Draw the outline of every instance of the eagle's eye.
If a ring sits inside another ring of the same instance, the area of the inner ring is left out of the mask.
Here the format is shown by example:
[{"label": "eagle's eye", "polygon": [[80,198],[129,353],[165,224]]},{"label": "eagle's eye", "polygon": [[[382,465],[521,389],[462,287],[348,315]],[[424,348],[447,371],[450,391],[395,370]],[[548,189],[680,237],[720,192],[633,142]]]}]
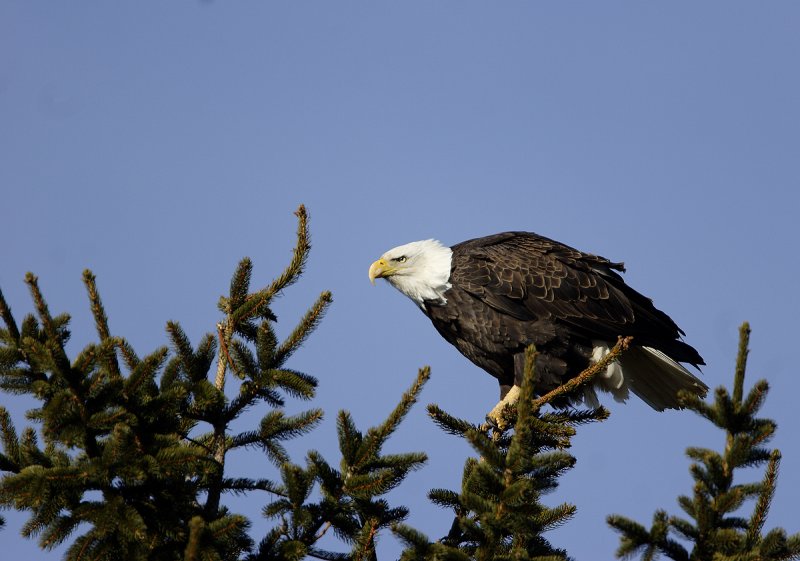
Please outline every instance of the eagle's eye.
[{"label": "eagle's eye", "polygon": [[399,263],[403,263],[406,262],[407,258],[406,256],[401,256],[399,257],[393,260]]}]

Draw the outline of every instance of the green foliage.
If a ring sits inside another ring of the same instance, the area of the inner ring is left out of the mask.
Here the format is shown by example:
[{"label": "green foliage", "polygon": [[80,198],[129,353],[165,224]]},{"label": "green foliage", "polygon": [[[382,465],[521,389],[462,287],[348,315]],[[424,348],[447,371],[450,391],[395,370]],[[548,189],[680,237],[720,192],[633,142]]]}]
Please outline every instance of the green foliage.
[{"label": "green foliage", "polygon": [[[464,420],[453,417],[434,405],[429,406],[429,414],[444,431],[465,438],[480,457],[469,458],[465,464],[460,492],[442,489],[433,489],[428,496],[435,504],[453,511],[455,516],[449,535],[434,543],[424,534],[402,523],[394,526],[394,533],[408,546],[401,557],[405,561],[438,559],[461,560],[526,560],[547,561],[568,559],[566,551],[552,546],[544,536],[546,532],[569,521],[576,509],[573,505],[564,503],[553,507],[544,506],[541,497],[557,487],[559,477],[573,466],[577,460],[564,450],[569,447],[576,425],[605,419],[609,415],[606,409],[541,411],[543,407],[561,396],[560,391],[536,400],[534,393],[535,381],[534,363],[536,351],[531,347],[526,354],[526,368],[520,397],[515,411],[509,412],[515,428],[510,433],[496,428],[491,435],[488,426],[475,426]],[[614,349],[611,361],[624,349],[622,342]],[[586,374],[579,383],[590,383],[592,374]]]},{"label": "green foliage", "polygon": [[[194,349],[178,322],[166,325],[171,346],[140,357],[125,339],[112,335],[92,272],[83,273],[98,337],[70,362],[65,347],[70,335],[67,315],[52,316],[33,274],[26,277],[36,312],[18,324],[0,292],[0,312],[5,328],[0,330],[0,389],[10,393],[31,395],[40,405],[27,413],[41,430],[29,428],[18,434],[7,411],[0,406],[0,436],[3,448],[0,457],[0,506],[31,513],[21,533],[26,537],[37,537],[41,547],[48,550],[73,538],[65,557],[70,560],[95,559],[239,559],[253,549],[248,520],[221,505],[222,494],[261,491],[289,493],[288,489],[266,479],[235,478],[225,472],[225,459],[229,451],[245,447],[260,447],[275,464],[282,465],[289,460],[282,442],[310,431],[323,416],[317,408],[290,417],[282,409],[287,396],[308,401],[314,396],[317,383],[313,377],[286,367],[286,362],[319,323],[332,298],[324,291],[283,342],[274,334],[275,317],[270,308],[273,299],[300,277],[309,251],[306,211],[300,206],[297,242],[289,267],[265,289],[250,292],[251,262],[244,258],[233,276],[229,295],[219,300],[223,315],[215,335],[207,334]],[[244,411],[255,406],[264,407],[265,413],[256,431],[234,432],[231,426]],[[226,373],[233,372],[239,385],[231,398],[224,392]]]},{"label": "green foliage", "polygon": [[[621,544],[616,555],[625,558],[640,555],[641,559],[649,561],[662,554],[677,561],[774,561],[800,558],[800,533],[790,536],[782,529],[776,528],[763,535],[763,529],[775,488],[780,458],[780,452],[765,447],[777,428],[772,420],[756,417],[769,389],[766,381],[760,380],[744,397],[744,384],[750,329],[746,323],[740,328],[740,340],[732,395],[723,387],[716,389],[714,403],[706,403],[696,396],[688,393],[681,395],[685,406],[726,432],[725,448],[722,453],[709,449],[693,447],[687,449],[687,455],[694,461],[690,470],[695,481],[693,495],[679,497],[678,502],[688,518],[670,516],[663,510],[656,511],[650,529],[630,519],[618,515],[608,516],[608,523],[621,534]],[[763,480],[757,483],[734,483],[735,471],[740,468],[757,467],[765,464],[766,468]],[[741,512],[747,500],[756,500],[750,516],[743,516]],[[675,534],[692,544],[691,551],[671,536]]]},{"label": "green foliage", "polygon": [[[283,484],[278,493],[283,497],[265,506],[264,515],[281,521],[260,544],[257,552],[247,559],[254,561],[300,559],[306,556],[328,559],[376,560],[376,542],[380,532],[406,518],[408,511],[404,506],[392,507],[383,496],[401,483],[410,472],[421,467],[427,459],[425,453],[382,454],[382,448],[416,401],[423,386],[430,376],[429,368],[422,368],[409,391],[403,395],[399,404],[382,424],[363,433],[358,429],[348,412],[340,411],[337,421],[337,429],[342,457],[337,470],[316,451],[309,452],[305,467],[285,462],[281,469]],[[349,553],[335,553],[321,548],[316,544],[329,530],[352,547]],[[309,503],[309,496],[318,484],[320,499]]]},{"label": "green foliage", "polygon": [[[526,353],[524,380],[517,405],[500,411],[494,426],[472,424],[431,405],[428,413],[443,430],[466,440],[479,457],[466,460],[460,490],[431,489],[429,499],[455,515],[449,533],[436,542],[405,523],[409,509],[389,502],[387,495],[428,460],[423,452],[384,454],[385,445],[416,401],[431,372],[425,367],[384,422],[362,433],[346,410],[336,418],[340,459],[337,466],[312,449],[302,465],[293,463],[284,444],[315,429],[324,413],[316,408],[289,415],[283,408],[288,399],[312,400],[318,380],[287,365],[291,357],[318,326],[332,300],[324,291],[282,341],[276,335],[272,301],[301,276],[310,248],[305,208],[299,207],[297,240],[289,266],[267,287],[251,292],[252,262],[243,258],[233,275],[228,293],[217,304],[223,315],[215,329],[194,346],[176,321],[166,323],[169,345],[140,357],[126,340],[112,333],[91,271],[83,273],[98,338],[70,361],[66,350],[69,316],[51,314],[34,275],[25,276],[36,311],[18,323],[0,291],[0,391],[31,396],[38,405],[26,415],[36,425],[18,432],[7,410],[0,405],[0,507],[29,513],[21,533],[47,550],[65,543],[67,560],[276,561],[316,558],[334,561],[377,561],[376,542],[389,529],[405,546],[401,560],[489,561],[548,561],[569,559],[566,551],[550,544],[544,533],[569,521],[576,510],[572,504],[544,505],[542,497],[557,488],[559,478],[577,461],[567,452],[578,425],[607,418],[606,409],[562,409],[565,394],[579,390],[625,350],[631,339],[621,339],[610,354],[576,378],[544,396],[536,397],[535,348]],[[623,535],[619,556],[639,555],[648,561],[663,553],[675,560],[750,561],[800,559],[800,533],[789,537],[781,528],[762,533],[777,479],[780,454],[765,447],[775,430],[774,422],[756,417],[769,387],[759,381],[745,397],[743,387],[749,329],[744,326],[732,397],[721,387],[710,405],[687,393],[685,405],[727,432],[725,452],[690,447],[695,495],[678,499],[688,519],[657,511],[650,529],[620,516],[609,517],[610,524]],[[250,521],[222,504],[225,494],[268,493],[263,514],[276,523],[257,543],[251,536]],[[261,450],[266,470],[271,465],[278,479],[237,477],[226,463],[229,452],[245,448]],[[734,484],[734,470],[767,464],[764,479],[760,483]],[[240,431],[237,421],[244,412],[256,408],[264,413],[256,425]],[[740,515],[746,501],[756,500],[751,515]],[[342,552],[331,551],[330,542],[345,544]],[[683,545],[687,540],[695,545],[691,553]]]}]

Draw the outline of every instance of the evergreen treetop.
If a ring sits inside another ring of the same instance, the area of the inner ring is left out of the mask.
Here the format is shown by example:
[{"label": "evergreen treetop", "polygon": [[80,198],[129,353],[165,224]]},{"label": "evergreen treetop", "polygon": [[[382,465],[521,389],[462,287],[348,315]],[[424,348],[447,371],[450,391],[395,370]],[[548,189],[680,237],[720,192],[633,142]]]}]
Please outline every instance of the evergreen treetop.
[{"label": "evergreen treetop", "polygon": [[[93,274],[86,270],[84,277],[99,341],[88,345],[71,361],[64,347],[70,335],[67,314],[52,316],[34,274],[25,276],[37,312],[18,324],[0,292],[0,314],[6,326],[0,332],[0,390],[32,396],[40,405],[27,414],[41,429],[26,428],[19,436],[6,409],[0,408],[3,450],[0,456],[0,505],[31,513],[22,531],[24,537],[37,537],[42,549],[51,549],[82,530],[67,550],[66,559],[238,559],[252,549],[248,519],[230,512],[221,502],[222,494],[262,491],[281,493],[278,485],[270,480],[232,477],[225,461],[232,449],[259,446],[273,462],[281,465],[289,459],[281,442],[309,431],[322,419],[322,410],[312,409],[290,417],[282,411],[287,396],[308,401],[315,395],[317,379],[287,367],[286,362],[318,324],[332,300],[329,292],[323,292],[286,339],[280,342],[274,332],[271,301],[300,277],[310,249],[306,210],[299,207],[297,240],[290,264],[269,286],[251,293],[251,260],[242,259],[233,277],[228,296],[219,299],[223,315],[215,334],[207,334],[194,348],[177,321],[166,324],[171,345],[140,357],[125,339],[112,334]],[[235,433],[233,423],[246,409],[259,405],[265,412],[257,429]],[[224,390],[228,372],[234,374],[239,390],[229,400]]]},{"label": "evergreen treetop", "polygon": [[[345,409],[336,418],[340,460],[333,462],[311,449],[301,463],[293,462],[284,444],[318,426],[324,412],[315,407],[290,416],[284,408],[288,400],[310,401],[316,396],[317,378],[291,368],[289,360],[317,327],[333,299],[324,291],[281,341],[276,334],[272,302],[302,275],[310,247],[306,210],[300,206],[295,246],[288,267],[263,289],[251,290],[252,263],[245,257],[234,272],[227,295],[219,299],[220,322],[194,346],[177,322],[167,322],[168,345],[140,357],[125,338],[113,334],[92,273],[83,274],[98,338],[70,359],[67,352],[69,315],[51,315],[35,275],[26,276],[35,311],[18,323],[0,291],[0,391],[31,396],[37,404],[26,416],[34,424],[18,432],[8,411],[0,405],[0,507],[29,513],[21,534],[48,550],[65,543],[67,560],[297,560],[310,557],[334,561],[377,561],[379,537],[391,531],[405,547],[401,560],[549,561],[570,559],[566,549],[549,543],[546,532],[569,521],[577,508],[568,502],[548,506],[543,499],[577,460],[568,451],[577,426],[607,418],[608,410],[552,408],[566,393],[578,391],[626,349],[631,339],[621,339],[610,354],[564,386],[536,399],[535,348],[527,349],[521,397],[493,427],[454,417],[432,404],[427,413],[440,428],[467,441],[477,456],[466,460],[459,490],[432,489],[428,499],[452,513],[450,532],[436,541],[407,523],[408,507],[391,502],[388,494],[428,461],[425,452],[384,453],[385,445],[416,402],[431,370],[423,367],[394,410],[378,425],[362,432]],[[685,406],[727,432],[724,453],[690,447],[695,493],[678,498],[686,519],[657,511],[650,529],[618,515],[608,521],[623,536],[618,554],[653,559],[660,553],[677,560],[750,561],[800,559],[800,534],[789,536],[780,527],[764,533],[766,517],[775,490],[780,454],[765,447],[777,427],[773,421],[756,417],[769,387],[760,380],[745,397],[744,383],[749,327],[742,328],[733,392],[718,388],[713,404],[684,394]],[[264,497],[263,515],[275,523],[263,536],[253,537],[249,519],[237,512],[228,496],[260,492]],[[228,459],[231,452],[246,448],[263,451],[264,477],[239,477]],[[744,484],[733,481],[737,469],[767,465],[762,482]],[[261,415],[258,425],[240,429],[242,413],[257,407]],[[750,499],[756,502],[749,516],[740,512]]]},{"label": "evergreen treetop", "polygon": [[[722,453],[707,448],[689,447],[686,453],[693,461],[690,471],[694,480],[693,495],[678,497],[678,503],[688,518],[668,515],[665,510],[657,510],[650,529],[626,517],[615,515],[608,517],[608,523],[621,534],[621,543],[617,553],[618,557],[627,558],[639,554],[642,560],[649,561],[662,554],[676,561],[774,561],[800,558],[800,532],[789,537],[781,527],[763,533],[770,505],[776,489],[780,452],[766,447],[777,427],[774,421],[757,416],[770,388],[766,380],[757,381],[745,397],[744,382],[749,345],[750,327],[746,322],[741,328],[732,395],[724,386],[716,389],[713,403],[707,403],[694,395],[683,393],[682,399],[685,406],[725,432],[725,446]],[[766,469],[762,481],[754,483],[738,483],[734,481],[737,470],[765,465]],[[756,500],[748,517],[741,512],[747,500]],[[676,537],[690,543],[690,550]]]}]

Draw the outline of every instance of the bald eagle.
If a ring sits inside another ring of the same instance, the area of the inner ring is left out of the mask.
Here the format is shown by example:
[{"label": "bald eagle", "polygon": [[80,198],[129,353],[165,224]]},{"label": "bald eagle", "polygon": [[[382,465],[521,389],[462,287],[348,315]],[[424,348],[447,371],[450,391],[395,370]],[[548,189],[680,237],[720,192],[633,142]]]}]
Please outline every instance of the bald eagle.
[{"label": "bald eagle", "polygon": [[434,240],[416,241],[387,251],[369,267],[369,279],[383,278],[418,305],[441,335],[468,359],[499,380],[501,401],[488,417],[495,419],[504,406],[518,398],[526,346],[535,344],[539,352],[536,363],[538,395],[556,388],[607,354],[619,336],[633,336],[632,347],[595,379],[594,385],[569,401],[598,407],[597,389],[610,393],[618,401],[625,401],[631,391],[655,410],[681,407],[677,397],[680,389],[704,396],[708,387],[680,363],[701,366],[705,361],[694,348],[681,340],[682,331],[669,316],[655,307],[652,301],[627,285],[618,272],[624,272],[624,265],[529,232],[507,232],[462,242],[449,248]]}]

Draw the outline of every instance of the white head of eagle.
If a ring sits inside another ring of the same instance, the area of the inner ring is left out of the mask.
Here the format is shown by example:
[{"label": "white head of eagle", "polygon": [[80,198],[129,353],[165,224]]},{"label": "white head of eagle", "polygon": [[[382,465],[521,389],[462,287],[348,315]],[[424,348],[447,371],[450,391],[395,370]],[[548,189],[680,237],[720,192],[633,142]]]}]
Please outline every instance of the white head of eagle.
[{"label": "white head of eagle", "polygon": [[[704,365],[701,355],[681,339],[682,331],[668,315],[654,306],[651,300],[626,284],[621,276],[623,265],[536,234],[517,230],[465,241],[448,248],[432,238],[391,248],[369,267],[369,279],[383,278],[416,303],[435,325],[437,332],[475,364],[498,379],[503,397],[520,384],[525,348],[534,343],[537,348],[537,394],[559,386],[602,358],[620,336],[633,336],[633,345],[596,380],[596,387],[623,401],[631,390],[656,410],[682,407],[677,393],[684,389],[702,397],[708,387],[681,364]],[[570,399],[597,406],[597,399],[592,387]]]},{"label": "white head of eagle", "polygon": [[370,266],[369,273],[370,280],[374,285],[374,279],[383,278],[422,308],[425,302],[439,304],[446,304],[444,292],[452,287],[449,281],[451,269],[452,250],[433,238],[409,243],[389,250]]}]

